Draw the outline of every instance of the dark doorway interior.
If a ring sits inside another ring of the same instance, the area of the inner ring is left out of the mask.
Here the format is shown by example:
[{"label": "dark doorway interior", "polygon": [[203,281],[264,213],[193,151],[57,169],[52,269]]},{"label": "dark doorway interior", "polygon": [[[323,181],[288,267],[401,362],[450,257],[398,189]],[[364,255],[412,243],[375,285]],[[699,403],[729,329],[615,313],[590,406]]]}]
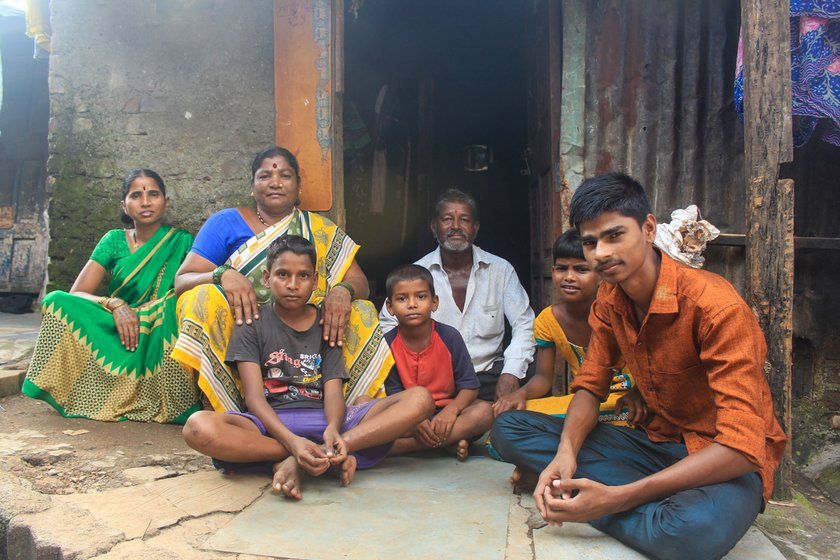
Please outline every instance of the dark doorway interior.
[{"label": "dark doorway interior", "polygon": [[[500,0],[481,2],[434,0],[422,2],[391,2],[383,0],[366,0],[356,18],[348,13],[345,20],[344,125],[347,231],[362,247],[358,259],[373,285],[372,299],[379,304],[384,297],[384,279],[392,267],[415,260],[436,247],[428,227],[433,200],[444,190],[453,186],[472,193],[478,199],[481,225],[476,244],[511,261],[525,286],[529,290],[529,248],[528,179],[521,174],[526,143],[526,96],[523,3]],[[486,171],[465,171],[467,145],[485,145],[491,149],[493,159]]]},{"label": "dark doorway interior", "polygon": [[49,99],[47,79],[48,60],[33,58],[34,43],[25,33],[25,22],[23,14],[9,15],[10,9],[6,7],[0,11],[0,55],[2,59],[2,104],[0,108],[0,311],[31,311],[31,301],[42,289],[45,283],[48,239],[45,212],[47,202],[46,183],[47,137],[49,114]]}]

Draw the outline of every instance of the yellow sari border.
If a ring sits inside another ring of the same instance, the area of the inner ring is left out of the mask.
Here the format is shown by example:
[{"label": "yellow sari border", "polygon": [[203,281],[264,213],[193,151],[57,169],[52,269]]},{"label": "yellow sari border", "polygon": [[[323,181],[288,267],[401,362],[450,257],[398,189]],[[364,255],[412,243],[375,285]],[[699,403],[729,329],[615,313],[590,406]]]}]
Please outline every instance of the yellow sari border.
[{"label": "yellow sari border", "polygon": [[[231,369],[224,361],[233,327],[233,316],[222,291],[214,285],[201,285],[181,295],[177,304],[180,332],[171,356],[197,375],[199,385],[216,411],[236,411],[244,408],[241,382],[236,371]],[[287,234],[297,234],[310,240],[316,246],[318,283],[310,302],[319,304],[333,285],[342,279],[351,265],[359,246],[332,222],[316,214],[296,209],[291,215],[248,240],[231,255],[227,263],[241,272],[255,285],[259,299],[264,287],[256,285],[261,280],[267,248],[277,238]],[[350,379],[345,385],[345,401],[351,403],[363,395],[374,397],[378,395],[393,364],[393,358],[379,326],[376,310],[370,302],[358,300],[353,302],[346,330],[342,354]]]}]

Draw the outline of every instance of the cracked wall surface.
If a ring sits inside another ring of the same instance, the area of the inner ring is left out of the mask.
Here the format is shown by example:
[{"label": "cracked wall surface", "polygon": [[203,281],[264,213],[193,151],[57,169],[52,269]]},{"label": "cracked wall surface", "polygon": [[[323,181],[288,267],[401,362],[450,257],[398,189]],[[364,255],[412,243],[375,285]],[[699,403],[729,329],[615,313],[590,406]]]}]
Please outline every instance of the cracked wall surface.
[{"label": "cracked wall surface", "polygon": [[119,197],[122,176],[132,167],[151,167],[163,176],[173,205],[168,222],[195,232],[204,220],[218,209],[247,202],[249,195],[249,168],[251,156],[274,141],[274,94],[273,3],[269,0],[255,0],[245,3],[210,0],[163,2],[155,0],[64,0],[52,3],[52,48],[49,77],[51,112],[49,131],[50,261],[48,290],[69,288],[100,237],[109,229],[119,228]]}]

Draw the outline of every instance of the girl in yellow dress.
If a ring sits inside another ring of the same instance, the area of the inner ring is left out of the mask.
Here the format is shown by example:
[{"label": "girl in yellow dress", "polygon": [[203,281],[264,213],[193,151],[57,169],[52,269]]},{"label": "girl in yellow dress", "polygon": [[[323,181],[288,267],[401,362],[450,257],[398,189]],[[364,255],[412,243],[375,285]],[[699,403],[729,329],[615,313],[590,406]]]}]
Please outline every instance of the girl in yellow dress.
[{"label": "girl in yellow dress", "polygon": [[[595,298],[599,282],[598,273],[585,261],[579,235],[574,229],[569,229],[555,241],[552,250],[554,264],[552,268],[552,278],[558,302],[544,309],[534,320],[534,336],[537,347],[536,356],[536,373],[528,383],[516,391],[499,399],[493,406],[496,415],[507,410],[529,410],[564,417],[573,395],[548,396],[554,384],[555,372],[563,370],[555,363],[558,358],[564,360],[572,377],[576,375],[585,356],[591,332],[588,320],[590,308]],[[634,420],[637,412],[642,415],[644,404],[641,400],[633,398],[637,391],[630,391],[633,386],[632,375],[625,369],[615,371],[610,393],[606,401],[601,404],[600,421],[626,425],[628,420]],[[620,410],[626,406],[631,409],[629,414]],[[619,399],[627,395],[630,390],[629,396],[618,403]]]}]

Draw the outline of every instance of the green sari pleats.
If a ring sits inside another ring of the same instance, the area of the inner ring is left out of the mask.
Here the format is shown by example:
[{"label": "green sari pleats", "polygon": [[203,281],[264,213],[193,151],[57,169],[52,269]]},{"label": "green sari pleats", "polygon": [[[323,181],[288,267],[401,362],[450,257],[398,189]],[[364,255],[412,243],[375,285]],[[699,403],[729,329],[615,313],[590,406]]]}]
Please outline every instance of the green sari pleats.
[{"label": "green sari pleats", "polygon": [[48,402],[64,416],[110,421],[126,420],[183,423],[190,414],[199,408],[199,392],[194,377],[168,356],[178,333],[173,285],[175,273],[190,249],[193,237],[185,231],[163,226],[155,235],[133,254],[119,260],[113,269],[108,294],[125,300],[133,308],[141,324],[138,347],[132,352],[122,347],[111,313],[95,302],[60,291],[49,293],[42,302],[42,325],[23,388],[24,394]]}]

